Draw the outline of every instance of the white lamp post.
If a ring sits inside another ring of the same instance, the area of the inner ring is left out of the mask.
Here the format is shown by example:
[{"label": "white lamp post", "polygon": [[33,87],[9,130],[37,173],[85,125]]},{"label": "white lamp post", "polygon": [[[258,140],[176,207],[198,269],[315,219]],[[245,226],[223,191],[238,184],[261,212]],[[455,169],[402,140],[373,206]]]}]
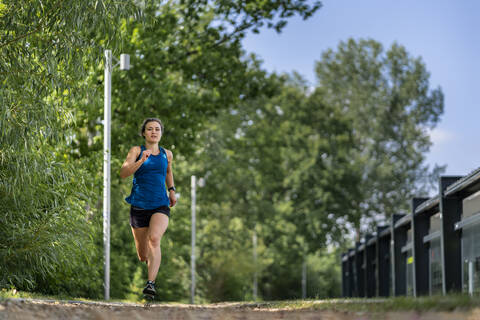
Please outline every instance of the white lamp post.
[{"label": "white lamp post", "polygon": [[[195,295],[195,285],[196,281],[195,276],[195,259],[196,237],[196,189],[197,183],[196,176],[192,175],[191,178],[191,225],[192,223],[191,230],[191,294],[190,303],[193,304],[195,303],[194,299]],[[200,178],[198,182],[198,186],[203,187],[205,184],[205,178]]]},{"label": "white lamp post", "polygon": [[196,228],[196,176],[192,175],[191,178],[191,294],[190,303],[194,305],[195,287],[195,262]]},{"label": "white lamp post", "polygon": [[254,232],[252,237],[253,247],[253,256],[254,264],[255,272],[254,270],[253,289],[253,300],[256,301],[257,301],[258,284],[257,259],[257,236],[256,229],[254,229]]},{"label": "white lamp post", "polygon": [[[103,223],[104,245],[104,290],[105,300],[110,300],[110,185],[111,181],[110,176],[111,148],[111,73],[114,66],[112,64],[112,54],[111,50],[105,50],[104,101],[104,160],[103,211]],[[128,54],[121,54],[120,59],[120,70],[130,70],[130,60]]]}]

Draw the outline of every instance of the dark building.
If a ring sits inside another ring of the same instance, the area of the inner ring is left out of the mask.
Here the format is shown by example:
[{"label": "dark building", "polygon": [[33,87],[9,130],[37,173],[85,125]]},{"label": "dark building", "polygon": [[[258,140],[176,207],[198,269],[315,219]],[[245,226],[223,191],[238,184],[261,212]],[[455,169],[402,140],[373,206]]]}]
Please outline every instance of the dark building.
[{"label": "dark building", "polygon": [[411,204],[411,213],[405,215],[385,213],[392,217],[389,226],[379,226],[375,235],[369,234],[353,248],[342,255],[342,284],[343,296],[348,297],[400,296],[405,295],[415,296],[461,292],[476,294],[480,293],[480,168],[465,177],[440,177],[438,195],[431,198],[413,198]]}]

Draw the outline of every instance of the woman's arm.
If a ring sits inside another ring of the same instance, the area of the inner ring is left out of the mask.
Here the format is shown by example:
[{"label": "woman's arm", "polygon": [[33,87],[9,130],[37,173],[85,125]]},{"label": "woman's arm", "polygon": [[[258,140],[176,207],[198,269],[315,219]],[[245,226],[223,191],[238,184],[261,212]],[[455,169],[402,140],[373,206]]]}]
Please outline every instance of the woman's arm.
[{"label": "woman's arm", "polygon": [[[166,150],[166,151],[168,162],[166,177],[166,182],[167,188],[174,187],[174,182],[172,168],[173,154],[170,150]],[[175,191],[174,190],[170,190],[169,192],[170,206],[173,207],[176,203]]]},{"label": "woman's arm", "polygon": [[142,155],[142,158],[137,161],[136,160],[141,151],[140,147],[136,146],[131,148],[124,163],[123,164],[120,170],[120,176],[121,178],[125,178],[131,175],[137,171],[138,169],[145,161],[150,155],[152,153],[148,150],[145,150]]}]

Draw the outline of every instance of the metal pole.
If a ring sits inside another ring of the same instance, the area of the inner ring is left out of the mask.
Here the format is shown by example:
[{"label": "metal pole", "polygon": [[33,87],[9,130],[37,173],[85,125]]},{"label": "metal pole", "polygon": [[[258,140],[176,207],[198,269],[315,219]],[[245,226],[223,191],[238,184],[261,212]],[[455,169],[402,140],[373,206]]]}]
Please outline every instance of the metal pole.
[{"label": "metal pole", "polygon": [[191,277],[191,298],[190,300],[191,304],[194,304],[195,288],[195,250],[196,228],[196,178],[193,174],[191,177],[191,216],[192,214],[191,221]]},{"label": "metal pole", "polygon": [[103,210],[103,223],[104,245],[104,290],[105,300],[110,300],[110,219],[110,176],[111,142],[110,138],[111,126],[111,81],[112,59],[112,54],[111,50],[105,50],[105,74],[104,79],[105,83],[104,92],[104,161]]},{"label": "metal pole", "polygon": [[257,299],[257,287],[258,289],[257,274],[257,236],[256,231],[254,231],[253,236],[253,252],[254,266],[254,270],[253,289],[253,298],[255,302]]},{"label": "metal pole", "polygon": [[473,296],[474,282],[474,277],[473,279],[474,274],[473,261],[468,261],[468,291],[470,296]]},{"label": "metal pole", "polygon": [[307,258],[305,254],[302,268],[302,282],[301,280],[302,286],[302,299],[306,299],[307,290],[306,285],[307,287]]}]

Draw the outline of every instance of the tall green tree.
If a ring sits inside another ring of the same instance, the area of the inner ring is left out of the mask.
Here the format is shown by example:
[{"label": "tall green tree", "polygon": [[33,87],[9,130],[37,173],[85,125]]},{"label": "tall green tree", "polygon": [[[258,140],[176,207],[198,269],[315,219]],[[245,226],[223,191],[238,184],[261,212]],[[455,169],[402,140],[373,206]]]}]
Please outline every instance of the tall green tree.
[{"label": "tall green tree", "polygon": [[330,49],[323,53],[316,65],[318,87],[323,93],[322,102],[342,112],[351,124],[357,152],[351,160],[360,165],[362,174],[360,183],[362,194],[359,202],[354,205],[358,212],[350,220],[358,230],[362,221],[382,220],[388,218],[392,213],[408,212],[410,200],[414,195],[427,195],[431,184],[442,171],[442,167],[429,168],[425,163],[425,155],[431,146],[431,142],[428,131],[436,126],[443,112],[444,102],[441,88],[430,88],[429,81],[430,75],[421,57],[414,57],[402,46],[395,42],[386,52],[380,43],[373,40],[349,40],[339,44],[336,50]]},{"label": "tall green tree", "polygon": [[92,181],[84,163],[71,160],[68,144],[72,141],[74,120],[72,116],[73,101],[86,94],[85,87],[77,85],[85,78],[86,72],[83,66],[88,56],[92,62],[101,60],[94,52],[102,46],[91,38],[92,31],[106,33],[105,43],[116,49],[115,27],[122,17],[135,15],[135,8],[131,2],[99,1],[5,1],[0,2],[0,195],[2,211],[0,218],[0,287],[14,285],[22,289],[34,289],[49,292],[67,291],[71,294],[97,294],[98,280],[88,280],[90,275],[97,279],[97,269],[94,262],[94,246],[91,236],[95,227],[89,207]]},{"label": "tall green tree", "polygon": [[[208,187],[199,193],[205,218],[201,247],[205,252],[198,261],[202,277],[206,282],[215,283],[217,268],[212,266],[211,259],[221,260],[225,255],[225,247],[231,247],[230,252],[239,257],[237,264],[242,263],[241,270],[256,270],[259,281],[259,291],[264,299],[280,299],[300,297],[301,265],[308,255],[314,254],[326,245],[327,239],[340,239],[345,230],[337,221],[341,219],[346,221],[351,211],[352,197],[359,194],[356,190],[359,181],[347,156],[353,146],[349,124],[339,111],[318,102],[318,95],[310,96],[305,82],[298,76],[286,76],[267,75],[260,89],[261,95],[247,100],[219,114],[218,121],[210,125],[205,132],[201,149],[195,159],[198,175],[204,176]],[[216,227],[220,221],[224,227],[235,221],[241,221],[239,232],[244,240],[242,245],[252,251],[252,236],[256,234],[260,244],[257,265],[253,265],[252,254],[234,250],[237,235],[225,228],[219,232]],[[223,293],[223,299],[234,299],[241,295],[250,297],[253,273],[248,277],[243,277],[241,286],[237,286],[237,292]],[[234,275],[239,266],[228,262],[222,268],[223,273],[226,267]],[[223,241],[215,241],[218,234],[222,235]]]},{"label": "tall green tree", "polygon": [[[274,252],[274,260],[262,275],[262,292],[265,298],[274,299],[297,298],[301,297],[301,275],[302,265],[309,257],[323,251],[328,243],[343,241],[342,236],[346,231],[343,221],[348,221],[353,212],[353,205],[359,197],[359,173],[357,165],[349,159],[355,148],[351,127],[346,117],[334,107],[323,102],[323,94],[320,90],[311,94],[305,81],[299,76],[294,74],[287,81],[279,94],[271,99],[271,104],[281,119],[281,126],[274,126],[277,130],[274,141],[278,141],[271,151],[282,150],[271,162],[281,162],[282,171],[276,171],[274,177],[280,180],[283,189],[275,195],[278,210],[265,223],[270,231],[265,241]],[[272,132],[265,137],[271,141]],[[265,119],[264,126],[270,121]]]},{"label": "tall green tree", "polygon": [[[275,164],[275,158],[270,156],[274,151],[266,139],[267,132],[276,132],[275,125],[271,123],[266,127],[264,122],[257,121],[256,115],[264,111],[271,95],[280,92],[281,81],[274,76],[269,78],[262,70],[254,69],[250,73],[258,80],[250,82],[250,87],[255,88],[251,96],[247,91],[241,103],[219,113],[217,122],[210,123],[202,135],[201,146],[192,161],[196,164],[194,172],[206,180],[206,187],[199,190],[200,214],[200,234],[198,269],[205,296],[215,300],[228,300],[251,299],[253,275],[255,270],[260,271],[268,265],[270,253],[264,251],[265,245],[262,233],[262,224],[265,219],[269,219],[275,210],[275,189],[281,188],[281,180],[271,181],[274,168],[269,171],[267,167]],[[259,254],[258,266],[253,266],[252,237],[256,231],[259,235],[258,251],[265,254]],[[267,116],[265,121],[274,119]]]},{"label": "tall green tree", "polygon": [[[241,219],[243,226],[248,226],[247,246],[250,246],[250,234],[257,229],[262,231],[260,236],[265,246],[265,258],[260,277],[260,291],[265,299],[279,299],[300,297],[301,264],[305,261],[312,261],[319,252],[325,252],[326,243],[345,243],[345,236],[351,233],[349,222],[359,229],[360,222],[397,212],[407,211],[411,196],[428,192],[426,187],[439,174],[424,165],[424,155],[430,144],[426,130],[434,127],[443,109],[443,97],[440,89],[430,90],[428,86],[428,74],[422,60],[411,58],[402,47],[395,45],[383,56],[380,45],[373,41],[361,41],[357,44],[354,40],[339,45],[339,53],[326,52],[323,60],[318,63],[319,85],[311,92],[300,76],[281,77],[271,76],[261,90],[263,94],[243,102],[220,115],[218,123],[212,124],[206,132],[205,141],[197,159],[199,173],[207,177],[208,192],[200,196],[208,204],[203,207],[208,217],[218,217],[227,226],[229,219]],[[209,267],[208,258],[202,270],[209,282],[217,269]],[[224,243],[220,242],[215,255],[220,259]],[[207,234],[211,223],[217,224],[216,218],[211,218],[205,225]],[[213,249],[207,235],[203,242],[206,248]],[[338,276],[338,270],[327,269]],[[322,283],[320,274],[315,283]],[[244,277],[243,282],[251,281]]]}]

